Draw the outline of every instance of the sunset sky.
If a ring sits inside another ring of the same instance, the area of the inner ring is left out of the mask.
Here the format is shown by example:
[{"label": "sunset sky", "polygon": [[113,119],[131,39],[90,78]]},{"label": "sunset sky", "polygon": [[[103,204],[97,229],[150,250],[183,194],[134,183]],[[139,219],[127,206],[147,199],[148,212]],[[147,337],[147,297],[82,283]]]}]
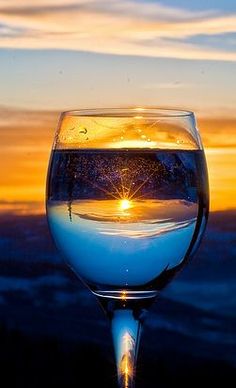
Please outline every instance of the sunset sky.
[{"label": "sunset sky", "polygon": [[124,0],[114,1],[82,0],[0,0],[0,128],[3,160],[6,167],[0,170],[0,201],[26,202],[43,200],[47,162],[53,134],[58,118],[58,111],[84,107],[113,106],[164,106],[185,108],[196,112],[208,159],[211,190],[211,205],[213,210],[236,208],[236,4],[234,0],[199,1],[175,0],[158,1]]}]

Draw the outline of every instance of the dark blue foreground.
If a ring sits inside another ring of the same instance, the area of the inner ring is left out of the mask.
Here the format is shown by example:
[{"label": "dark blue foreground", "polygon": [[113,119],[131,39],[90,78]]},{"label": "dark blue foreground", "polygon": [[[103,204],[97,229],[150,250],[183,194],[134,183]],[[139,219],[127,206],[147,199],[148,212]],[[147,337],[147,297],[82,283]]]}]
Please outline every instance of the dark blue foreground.
[{"label": "dark blue foreground", "polygon": [[[48,231],[45,216],[18,216],[2,214],[0,224],[0,366],[2,381],[8,381],[8,386],[20,388],[22,387],[67,388],[82,386],[82,378],[87,380],[87,387],[103,386],[108,387],[116,386],[113,353],[108,323],[95,299],[66,267],[52,244]],[[152,308],[144,328],[138,368],[137,388],[161,387],[165,388],[180,384],[184,387],[198,387],[205,382],[229,385],[230,379],[235,378],[236,354],[236,286],[235,278],[236,268],[236,229],[234,212],[219,212],[211,215],[207,233],[196,257],[170,285]]]}]

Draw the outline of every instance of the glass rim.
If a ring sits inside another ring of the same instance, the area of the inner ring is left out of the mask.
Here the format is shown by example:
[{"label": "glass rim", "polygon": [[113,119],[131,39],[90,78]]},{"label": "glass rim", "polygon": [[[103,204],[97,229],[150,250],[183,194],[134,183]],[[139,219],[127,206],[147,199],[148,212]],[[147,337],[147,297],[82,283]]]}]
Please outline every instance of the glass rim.
[{"label": "glass rim", "polygon": [[126,108],[119,107],[115,108],[98,108],[82,109],[62,111],[61,116],[63,117],[68,116],[89,117],[126,118],[138,116],[142,116],[142,118],[155,118],[159,119],[164,118],[164,119],[169,118],[179,118],[194,117],[194,113],[189,110],[171,108],[141,107],[130,107]]}]

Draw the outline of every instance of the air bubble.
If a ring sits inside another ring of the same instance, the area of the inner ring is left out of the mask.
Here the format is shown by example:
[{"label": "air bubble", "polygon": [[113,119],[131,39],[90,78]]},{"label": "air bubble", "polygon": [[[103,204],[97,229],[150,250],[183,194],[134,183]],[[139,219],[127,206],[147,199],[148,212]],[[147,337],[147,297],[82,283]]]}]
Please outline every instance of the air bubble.
[{"label": "air bubble", "polygon": [[141,135],[142,140],[143,139],[146,139],[146,135]]},{"label": "air bubble", "polygon": [[183,140],[179,140],[179,139],[175,142],[178,144],[183,144],[184,143]]},{"label": "air bubble", "polygon": [[83,129],[79,131],[79,133],[84,134],[88,133],[87,132],[87,130],[88,129],[84,128]]}]

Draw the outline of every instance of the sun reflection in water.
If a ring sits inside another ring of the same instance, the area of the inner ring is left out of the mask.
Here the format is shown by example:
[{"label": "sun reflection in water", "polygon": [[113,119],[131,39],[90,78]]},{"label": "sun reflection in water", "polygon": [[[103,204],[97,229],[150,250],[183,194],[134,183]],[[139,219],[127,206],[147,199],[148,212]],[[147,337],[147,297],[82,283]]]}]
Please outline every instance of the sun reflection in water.
[{"label": "sun reflection in water", "polygon": [[121,199],[119,202],[120,209],[123,211],[130,209],[132,205],[130,200],[126,199]]}]

